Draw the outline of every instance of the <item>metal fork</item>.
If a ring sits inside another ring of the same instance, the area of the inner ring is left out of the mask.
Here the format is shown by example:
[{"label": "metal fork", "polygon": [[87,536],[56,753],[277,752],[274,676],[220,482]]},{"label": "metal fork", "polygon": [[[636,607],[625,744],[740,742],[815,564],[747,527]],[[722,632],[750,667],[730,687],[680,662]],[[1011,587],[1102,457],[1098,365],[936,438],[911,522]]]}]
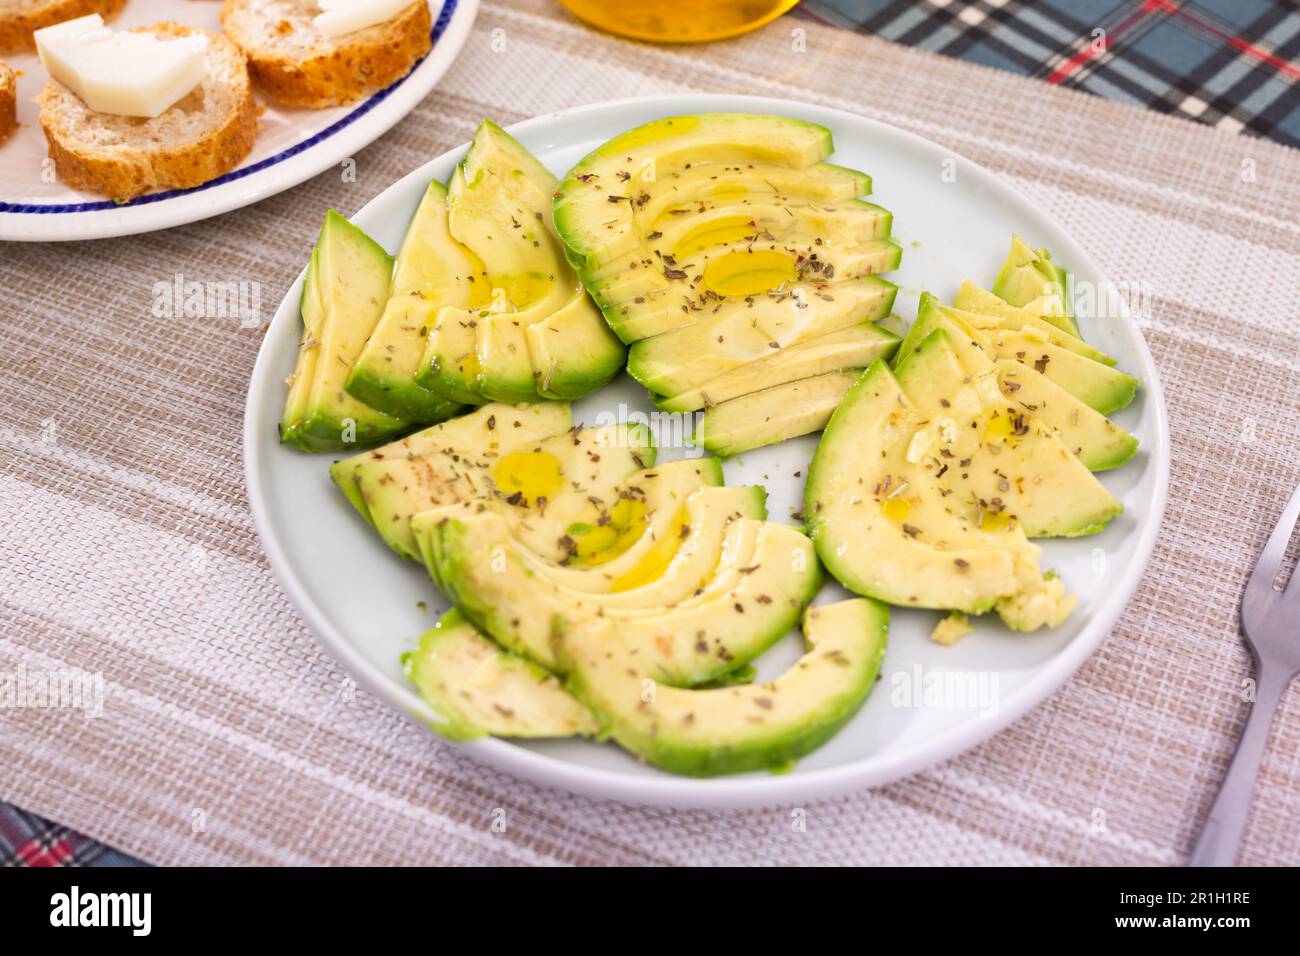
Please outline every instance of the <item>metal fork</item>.
[{"label": "metal fork", "polygon": [[1254,789],[1274,714],[1287,687],[1300,669],[1300,567],[1293,574],[1284,591],[1273,585],[1300,513],[1300,486],[1291,497],[1248,582],[1241,606],[1241,626],[1256,666],[1257,680],[1256,695],[1227,773],[1188,864],[1192,866],[1229,866],[1235,863],[1245,831]]}]

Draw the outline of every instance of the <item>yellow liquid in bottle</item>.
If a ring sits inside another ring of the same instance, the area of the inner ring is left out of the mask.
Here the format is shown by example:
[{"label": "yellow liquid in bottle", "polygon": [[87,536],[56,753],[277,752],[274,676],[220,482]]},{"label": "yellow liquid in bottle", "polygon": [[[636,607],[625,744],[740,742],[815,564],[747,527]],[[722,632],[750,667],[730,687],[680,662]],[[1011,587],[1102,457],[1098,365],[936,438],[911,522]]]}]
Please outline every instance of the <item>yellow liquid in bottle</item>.
[{"label": "yellow liquid in bottle", "polygon": [[627,0],[621,3],[610,0],[561,0],[562,5],[579,18],[602,30],[627,37],[658,42],[679,43],[706,42],[736,36],[766,24],[793,8],[799,0]]}]

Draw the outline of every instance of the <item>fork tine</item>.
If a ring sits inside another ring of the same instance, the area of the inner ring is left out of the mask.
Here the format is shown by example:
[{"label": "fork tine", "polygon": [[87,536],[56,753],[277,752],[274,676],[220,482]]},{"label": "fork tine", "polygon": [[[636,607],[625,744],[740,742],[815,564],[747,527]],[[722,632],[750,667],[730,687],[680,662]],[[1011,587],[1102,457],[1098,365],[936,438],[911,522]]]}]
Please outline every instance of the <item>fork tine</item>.
[{"label": "fork tine", "polygon": [[[1291,537],[1300,514],[1300,485],[1291,496],[1258,561],[1248,584],[1249,588],[1274,590],[1274,580],[1283,560]],[[1300,574],[1293,574],[1291,583],[1293,586],[1300,577]]]}]

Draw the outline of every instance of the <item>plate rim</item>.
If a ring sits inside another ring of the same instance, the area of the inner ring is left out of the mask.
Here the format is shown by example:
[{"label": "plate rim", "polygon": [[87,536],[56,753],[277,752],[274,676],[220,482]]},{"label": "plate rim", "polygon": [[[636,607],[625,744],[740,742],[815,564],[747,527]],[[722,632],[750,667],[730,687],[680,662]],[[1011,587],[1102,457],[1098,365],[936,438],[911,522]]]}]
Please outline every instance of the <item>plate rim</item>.
[{"label": "plate rim", "polygon": [[[696,779],[664,773],[642,777],[565,761],[498,738],[486,737],[466,742],[437,741],[457,747],[475,760],[542,786],[558,787],[583,796],[638,805],[698,809],[721,809],[771,806],[809,799],[825,799],[890,783],[951,759],[987,741],[1055,694],[1105,642],[1148,570],[1167,507],[1171,454],[1166,400],[1153,354],[1125,302],[1119,301],[1119,320],[1127,323],[1134,336],[1137,359],[1152,373],[1141,382],[1154,414],[1155,434],[1149,465],[1155,469],[1154,505],[1138,525],[1131,573],[1109,593],[1078,634],[999,705],[995,716],[961,724],[905,754],[889,759],[874,756],[796,774]],[[246,398],[243,437],[245,482],[254,524],[271,570],[316,640],[378,699],[427,731],[433,714],[414,692],[378,672],[311,601],[274,534],[264,491],[256,476],[262,460],[255,424],[268,379],[269,333],[281,311],[297,301],[305,266],[288,288],[259,347]],[[1011,182],[960,153],[901,127],[834,107],[785,98],[723,93],[691,93],[614,99],[541,114],[506,127],[513,135],[523,135],[558,120],[659,104],[671,115],[699,111],[691,105],[709,103],[708,111],[720,112],[719,100],[736,104],[732,111],[781,113],[790,109],[824,114],[828,125],[837,119],[887,130],[919,147],[961,157],[964,167],[1007,192],[1069,240],[1077,252],[1070,259],[1104,280],[1105,274],[1072,234]],[[430,167],[463,154],[468,142],[432,158],[390,184],[348,218],[361,217],[389,193],[416,179],[429,178]]]},{"label": "plate rim", "polygon": [[140,197],[146,201],[117,208],[56,209],[26,212],[0,211],[0,241],[31,242],[87,241],[145,234],[192,223],[250,206],[297,186],[371,144],[403,119],[433,91],[464,48],[478,14],[480,0],[443,0],[434,18],[434,41],[431,50],[403,77],[354,106],[353,110],[310,137],[258,162],[270,164],[248,171],[235,168],[213,182],[184,190],[169,190],[155,195],[163,198]]}]

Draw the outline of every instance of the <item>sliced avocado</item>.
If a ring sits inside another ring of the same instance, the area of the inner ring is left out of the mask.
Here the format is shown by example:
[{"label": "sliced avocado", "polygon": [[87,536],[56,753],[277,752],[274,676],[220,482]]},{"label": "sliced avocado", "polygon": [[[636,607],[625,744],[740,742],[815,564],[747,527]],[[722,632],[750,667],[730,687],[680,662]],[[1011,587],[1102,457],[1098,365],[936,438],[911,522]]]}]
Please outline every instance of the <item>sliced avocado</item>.
[{"label": "sliced avocado", "polygon": [[713,161],[672,169],[662,175],[656,166],[653,176],[649,176],[650,167],[643,167],[635,185],[650,198],[641,202],[639,191],[636,199],[640,204],[637,214],[646,221],[659,221],[668,208],[696,201],[714,202],[743,200],[764,201],[773,196],[780,196],[796,202],[838,203],[852,201],[872,192],[871,177],[862,172],[824,162],[800,168],[767,163],[744,163],[743,169],[748,175],[741,179],[725,174],[743,167]]},{"label": "sliced avocado", "polygon": [[466,306],[473,300],[477,263],[448,231],[446,189],[439,183],[431,182],[413,216],[396,259],[390,293],[383,314],[349,374],[346,385],[349,394],[396,417],[427,424],[444,420],[462,408],[461,403],[420,386],[415,379],[430,331],[436,327],[439,310],[446,305]]},{"label": "sliced avocado", "polygon": [[[1008,332],[1022,332],[1035,339],[1046,341],[1107,366],[1115,366],[1116,360],[1078,338],[1063,331],[1034,313],[1011,306],[967,281],[959,290],[957,300],[973,301],[972,307],[946,306],[929,293],[923,293],[918,306],[918,320],[932,310],[952,319],[964,327],[985,332],[996,329]],[[929,332],[919,322],[912,325],[911,342],[906,343],[904,350],[918,343]],[[989,299],[997,305],[990,308]],[[963,296],[968,287],[970,292]]]},{"label": "sliced avocado", "polygon": [[[429,332],[414,381],[421,387],[452,401],[473,405],[486,404],[489,400],[476,390],[479,372],[477,353],[476,312],[448,305],[438,310],[433,328]],[[483,288],[487,290],[487,281],[484,273]]]},{"label": "sliced avocado", "polygon": [[654,464],[656,453],[650,430],[645,424],[622,422],[574,429],[502,456],[487,474],[489,496],[511,519],[517,540],[550,562],[570,560],[572,541],[585,539],[576,529],[585,526],[595,528],[603,518],[610,518],[623,488],[648,466]]},{"label": "sliced avocado", "polygon": [[1101,414],[1108,415],[1129,405],[1135,396],[1139,383],[1137,379],[1121,371],[1097,363],[1071,350],[1062,348],[1024,332],[1011,332],[1004,330],[990,330],[989,335],[999,356],[1033,368]]},{"label": "sliced avocado", "polygon": [[541,396],[554,399],[577,399],[605,384],[622,369],[626,360],[626,349],[611,332],[600,313],[584,295],[571,301],[566,307],[528,326],[526,332],[529,352],[535,374],[536,389]]},{"label": "sliced avocado", "polygon": [[791,299],[788,287],[800,282],[813,283],[817,297],[833,296],[841,284],[866,278],[897,268],[901,261],[901,249],[893,239],[880,239],[854,247],[838,247],[832,239],[806,235],[792,237],[790,242],[742,240],[713,246],[687,258],[666,257],[660,265],[620,274],[614,279],[586,283],[613,331],[625,342],[672,331],[707,319],[721,300],[744,302],[763,296],[776,297],[778,302]]},{"label": "sliced avocado", "polygon": [[635,223],[635,207],[641,192],[652,195],[651,185],[658,185],[675,172],[709,162],[769,164],[802,170],[825,159],[833,149],[830,130],[816,124],[774,116],[742,114],[701,114],[660,119],[618,135],[579,161],[559,185],[554,205],[556,227],[579,274],[632,250],[641,241]]},{"label": "sliced avocado", "polygon": [[470,740],[486,735],[520,738],[555,738],[596,735],[600,728],[592,712],[564,689],[556,677],[525,658],[504,650],[471,626],[458,611],[452,610],[421,637],[418,648],[404,658],[404,672],[440,719],[430,723],[431,728],[449,740]]},{"label": "sliced avocado", "polygon": [[1013,306],[1025,306],[1033,302],[1043,318],[1074,336],[1081,337],[1071,309],[1070,278],[1068,272],[1052,261],[1050,253],[1045,249],[1034,250],[1019,235],[1012,236],[1011,248],[993,286],[992,292]]},{"label": "sliced avocado", "polygon": [[825,242],[833,238],[842,257],[848,250],[887,250],[871,244],[891,237],[893,214],[879,205],[860,199],[848,199],[833,205],[796,199],[782,194],[756,195],[745,192],[716,198],[687,198],[662,208],[652,220],[644,208],[638,214],[640,221],[653,224],[643,243],[622,256],[615,257],[584,273],[584,281],[596,294],[599,305],[617,304],[627,297],[616,293],[625,287],[622,280],[641,277],[655,261],[679,260],[683,268],[706,250],[718,247],[748,246],[765,247],[776,241],[779,247],[804,246],[820,238]]},{"label": "sliced avocado", "polygon": [[[496,509],[512,520],[512,532],[532,556],[547,562],[546,574],[566,589],[596,594],[608,594],[653,580],[675,556],[692,534],[692,514],[687,505],[699,491],[706,489],[720,494],[715,504],[748,517],[765,518],[765,497],[744,488],[723,488],[722,470],[717,458],[674,461],[632,474],[612,491],[600,496],[579,492],[556,497],[571,517],[576,510],[578,520],[555,521],[551,512],[541,530],[517,513],[501,508]],[[428,550],[428,529],[463,509],[439,507],[414,515],[409,524],[423,562],[436,582],[438,569]],[[559,555],[555,546],[562,530],[568,533],[560,543]],[[628,603],[635,595],[615,603]]]},{"label": "sliced avocado", "polygon": [[[579,568],[555,566],[527,547],[516,531],[515,541],[532,561],[536,571],[566,590],[579,592],[599,601],[602,611],[644,609],[677,604],[700,592],[712,579],[733,536],[729,537],[730,523],[741,518],[762,519],[766,516],[764,488],[756,487],[704,487],[691,494],[675,518],[673,533],[657,538],[637,562],[621,573],[613,576],[604,565]],[[439,509],[411,523],[418,537],[426,534],[429,527],[472,511],[467,505]]]},{"label": "sliced avocado", "polygon": [[333,209],[326,216],[304,280],[301,304],[304,327],[303,339],[280,426],[281,441],[310,452],[362,447],[382,441],[410,427],[406,421],[386,415],[349,395],[344,388],[348,373],[380,317],[388,293],[393,260],[384,249]]},{"label": "sliced avocado", "polygon": [[615,138],[580,162],[559,186],[555,202],[556,223],[571,262],[617,336],[628,344],[708,319],[720,302],[753,300],[765,294],[788,294],[796,283],[815,284],[819,296],[829,299],[838,284],[896,268],[902,249],[890,237],[892,214],[858,198],[871,187],[867,176],[821,162],[831,148],[830,133],[822,127],[787,118],[738,114],[707,114],[660,120]]},{"label": "sliced avocado", "polygon": [[751,393],[711,407],[703,413],[694,441],[708,451],[721,457],[728,457],[759,447],[821,430],[861,373],[860,368],[829,373]]},{"label": "sliced avocado", "polygon": [[1040,314],[1021,307],[1011,305],[991,292],[968,280],[963,280],[953,301],[953,308],[985,317],[985,321],[980,324],[981,328],[997,325],[1009,329],[1036,329],[1042,331],[1049,341],[1107,365],[1116,365],[1116,359],[1089,345],[1079,338],[1043,318]]},{"label": "sliced avocado", "polygon": [[648,429],[641,425],[620,423],[588,429],[577,429],[528,441],[519,433],[505,435],[491,448],[471,444],[447,445],[428,455],[364,462],[356,466],[352,478],[364,498],[377,531],[393,549],[408,557],[419,558],[411,528],[411,517],[419,512],[455,502],[495,503],[510,514],[524,543],[555,561],[567,554],[558,543],[578,521],[593,522],[602,507],[592,501],[610,500],[627,477],[655,458]]},{"label": "sliced avocado", "polygon": [[[694,199],[664,208],[658,219],[651,220],[641,211],[637,220],[650,225],[640,246],[585,273],[584,281],[599,306],[618,306],[635,297],[672,289],[671,278],[659,265],[675,265],[689,273],[703,272],[713,290],[726,295],[725,287],[749,268],[771,268],[773,250],[797,250],[818,260],[817,273],[839,273],[849,276],[883,272],[897,264],[900,249],[889,235],[893,222],[892,212],[860,198],[828,206],[776,194],[763,198]],[[723,275],[714,259],[731,251],[753,256],[749,261],[736,257]],[[787,267],[798,273],[798,261]]]},{"label": "sliced avocado", "polygon": [[[454,238],[477,257],[482,266],[484,300],[441,314],[436,355],[431,350],[426,378],[442,378],[448,391],[476,392],[495,401],[534,401],[540,395],[575,397],[602,385],[620,368],[624,356],[622,347],[601,321],[598,312],[565,259],[563,247],[553,230],[551,205],[556,179],[521,145],[493,122],[482,122],[464,160],[453,175],[449,192],[449,229]],[[530,335],[531,326],[547,320],[545,336]],[[464,351],[473,330],[473,359]]]},{"label": "sliced avocado", "polygon": [[646,676],[675,686],[689,686],[720,677],[761,653],[790,628],[820,585],[820,568],[807,538],[789,526],[738,518],[730,523],[728,536],[736,541],[725,549],[719,569],[697,595],[671,606],[631,610],[604,608],[600,597],[560,587],[544,573],[544,567],[511,540],[507,521],[491,511],[448,518],[431,526],[429,548],[442,587],[467,617],[508,649],[524,655],[550,670],[571,671],[566,635],[581,633],[583,641],[602,639],[636,657]]},{"label": "sliced avocado", "polygon": [[300,313],[303,329],[294,371],[288,379],[289,389],[279,428],[282,443],[290,440],[293,428],[304,416],[315,378],[317,360],[320,354],[319,348],[323,311],[318,292],[318,270],[319,256],[318,249],[314,246],[306,269],[300,296]]},{"label": "sliced avocado", "polygon": [[935,470],[908,458],[910,438],[926,418],[910,403],[884,361],[877,361],[856,383],[828,422],[811,464],[805,489],[804,516],[819,556],[832,575],[850,591],[893,604],[983,613],[1037,578],[1037,548],[1014,526],[995,532],[983,530],[946,506],[933,477]]},{"label": "sliced avocado", "polygon": [[1095,472],[1113,469],[1123,465],[1136,453],[1139,443],[1137,438],[1079,400],[1045,376],[1024,365],[1005,361],[998,361],[999,388],[1008,401],[1008,414],[1026,412],[1057,434],[1065,446],[1091,471]]},{"label": "sliced avocado", "polygon": [[724,373],[745,371],[753,362],[770,359],[788,347],[888,315],[898,291],[893,284],[874,276],[835,286],[833,295],[803,283],[776,294],[719,303],[699,322],[637,342],[629,349],[628,372],[643,386],[662,395],[672,395],[698,387]]},{"label": "sliced avocado", "polygon": [[889,358],[898,347],[900,337],[868,322],[797,343],[709,379],[697,387],[657,401],[657,406],[666,411],[679,412],[712,406],[757,391],[835,371],[866,368],[878,358]]},{"label": "sliced avocado", "polygon": [[[1064,444],[1089,470],[1098,471],[1116,467],[1130,458],[1137,448],[1136,439],[1029,365],[1001,359],[991,337],[971,324],[972,313],[939,305],[927,292],[921,296],[918,316],[900,350],[896,365],[915,352],[922,341],[937,330],[943,330],[965,374],[969,376],[987,375],[996,366],[1004,410],[1010,418],[1018,417],[1038,422],[1055,432]],[[1064,338],[1066,334],[1053,329],[1056,334]]]},{"label": "sliced avocado", "polygon": [[1020,363],[1044,375],[1093,410],[1106,415],[1130,404],[1138,387],[1137,380],[1117,369],[1093,360],[1075,349],[1056,344],[1050,335],[1035,327],[1010,328],[995,324],[975,329],[969,315],[960,310],[939,305],[931,295],[923,294],[917,319],[895,358],[896,365],[914,350],[914,346],[934,329],[942,318],[955,322],[971,340],[996,358]]},{"label": "sliced avocado", "polygon": [[933,482],[953,510],[967,512],[968,519],[979,526],[1018,523],[1028,537],[1071,537],[1096,533],[1121,511],[1121,506],[1058,437],[1026,413],[1017,403],[1009,403],[1000,388],[999,373],[993,363],[973,352],[984,362],[974,370],[959,359],[946,330],[938,329],[905,356],[894,373],[899,386],[926,423],[915,431],[908,447],[908,457],[930,465],[934,471]]},{"label": "sliced avocado", "polygon": [[862,598],[809,608],[803,620],[806,652],[784,675],[769,683],[711,689],[686,689],[647,683],[636,658],[622,653],[583,630],[570,639],[576,646],[574,670],[567,682],[570,690],[604,718],[615,741],[657,767],[692,776],[708,776],[784,767],[828,741],[861,707],[877,680],[888,639],[889,609],[879,602]]},{"label": "sliced avocado", "polygon": [[[468,414],[422,430],[390,444],[334,463],[330,470],[332,480],[388,544],[405,557],[417,558],[407,530],[412,513],[441,505],[479,498],[489,493],[488,476],[495,465],[514,450],[533,446],[548,437],[567,433],[573,420],[567,403],[544,402],[526,406],[488,405]],[[364,489],[357,481],[360,475],[367,477]]]}]

